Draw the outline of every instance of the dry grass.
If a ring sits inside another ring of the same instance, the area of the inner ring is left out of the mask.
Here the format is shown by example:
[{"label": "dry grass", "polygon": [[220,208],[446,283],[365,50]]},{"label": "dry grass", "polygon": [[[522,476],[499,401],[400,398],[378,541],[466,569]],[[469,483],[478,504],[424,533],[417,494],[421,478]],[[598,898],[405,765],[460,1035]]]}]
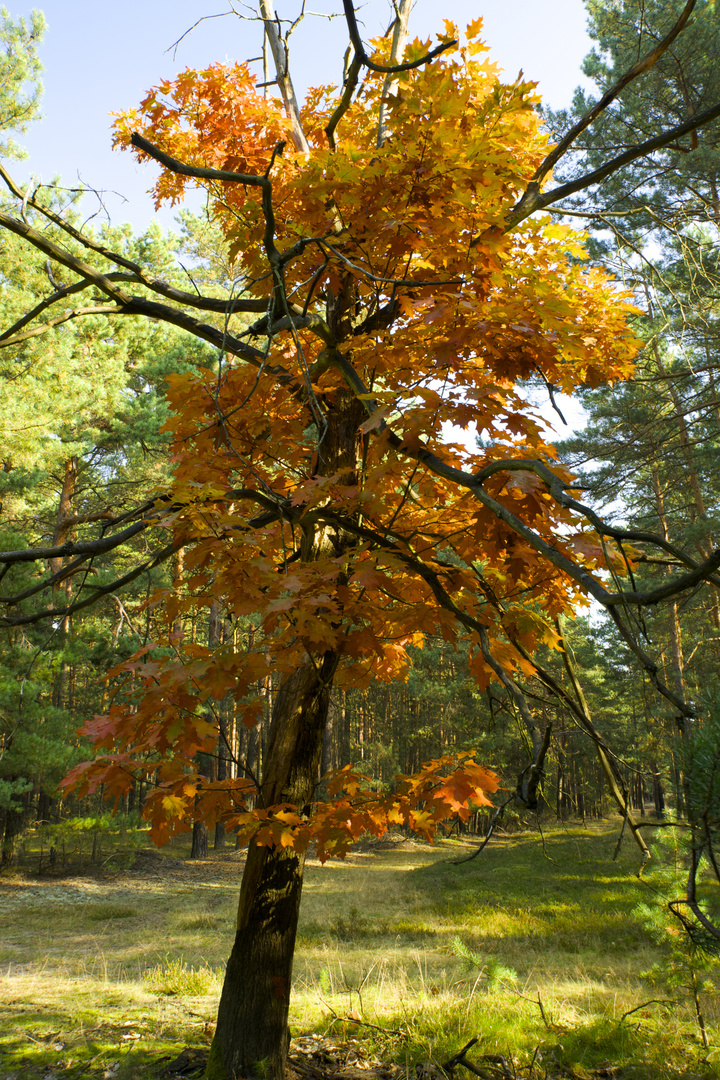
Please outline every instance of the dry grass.
[{"label": "dry grass", "polygon": [[[291,1022],[294,1032],[346,1032],[370,1041],[375,1049],[411,1066],[417,1060],[444,1060],[480,1032],[483,1053],[513,1053],[518,1060],[544,1061],[551,1077],[563,1064],[579,1074],[611,1062],[635,1080],[717,1075],[718,1051],[700,1048],[691,1011],[681,1002],[670,1013],[655,1003],[622,1020],[623,1014],[650,999],[670,996],[641,979],[661,955],[656,944],[630,914],[641,891],[636,854],[627,844],[617,862],[611,860],[616,835],[607,828],[549,831],[545,856],[535,834],[501,839],[471,863],[451,865],[473,847],[453,840],[431,846],[410,842],[357,850],[346,863],[308,865],[299,932]],[[164,854],[143,856],[141,868],[110,879],[0,879],[0,1023],[5,1033],[0,1045],[0,1077],[35,1078],[45,1067],[93,1079],[117,1061],[117,1078],[153,1076],[151,1063],[164,1053],[175,1056],[184,1045],[206,1043],[210,1037],[222,970],[230,948],[242,858],[230,849],[201,863],[185,863],[186,848],[177,844]],[[705,996],[706,1019],[716,1045],[720,1014],[714,997]]]}]

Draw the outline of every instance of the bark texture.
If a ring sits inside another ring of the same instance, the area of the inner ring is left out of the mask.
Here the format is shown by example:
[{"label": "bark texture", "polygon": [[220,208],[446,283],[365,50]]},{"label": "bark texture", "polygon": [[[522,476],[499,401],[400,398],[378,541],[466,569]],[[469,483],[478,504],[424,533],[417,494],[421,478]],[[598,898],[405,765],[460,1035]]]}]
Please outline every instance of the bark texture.
[{"label": "bark texture", "polygon": [[[289,1042],[288,1013],[295,939],[303,881],[304,855],[285,849],[250,846],[244,872],[239,903],[236,938],[226,971],[208,1069],[207,1080],[235,1080],[260,1075],[283,1080]],[[338,656],[328,653],[316,660],[310,660],[285,680],[275,699],[261,798],[265,805],[286,801],[303,807],[311,801],[317,779],[330,694]]]}]

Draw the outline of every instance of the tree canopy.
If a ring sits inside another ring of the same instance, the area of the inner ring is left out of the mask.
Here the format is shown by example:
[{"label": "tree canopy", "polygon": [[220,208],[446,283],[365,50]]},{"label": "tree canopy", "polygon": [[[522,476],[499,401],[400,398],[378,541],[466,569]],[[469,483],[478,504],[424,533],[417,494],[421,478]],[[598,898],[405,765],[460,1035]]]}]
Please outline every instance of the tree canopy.
[{"label": "tree canopy", "polygon": [[[174,574],[148,597],[154,634],[111,672],[106,707],[85,726],[95,754],[70,775],[76,789],[120,796],[142,775],[152,788],[145,807],[158,840],[201,821],[239,827],[249,845],[233,951],[229,960],[208,1076],[235,1078],[267,1058],[280,1078],[287,1050],[287,1006],[305,849],[313,839],[323,856],[344,852],[351,837],[403,821],[429,836],[444,816],[467,816],[497,788],[496,776],[470,754],[432,760],[384,794],[347,766],[338,769],[323,799],[316,788],[332,689],[404,676],[411,648],[431,634],[464,651],[478,690],[501,683],[527,727],[534,757],[518,792],[534,799],[550,735],[537,726],[517,679],[535,677],[559,695],[594,742],[603,771],[627,820],[631,818],[615,765],[595,729],[566,648],[560,618],[591,598],[608,608],[621,639],[684,722],[695,714],[680,685],[670,686],[641,640],[634,613],[716,580],[720,550],[689,551],[664,533],[606,524],[587,504],[529,400],[529,383],[566,392],[627,379],[639,346],[631,291],[589,261],[578,233],[542,211],[679,137],[677,125],[559,186],[542,189],[554,165],[618,95],[617,82],[554,149],[544,134],[532,83],[501,84],[480,40],[480,19],[463,34],[449,22],[437,43],[405,42],[409,4],[398,8],[394,38],[362,45],[351,0],[343,3],[353,52],[343,87],[315,89],[298,105],[270,0],[258,9],[275,63],[281,101],[260,93],[247,65],[215,65],[162,84],[116,122],[117,141],[161,166],[154,199],[178,201],[190,179],[206,187],[211,225],[222,237],[226,290],[190,288],[111,236],[85,233],[38,192],[23,192],[2,172],[21,213],[0,212],[6,234],[72,275],[23,314],[14,314],[0,342],[22,359],[40,342],[73,342],[77,320],[151,320],[180,330],[186,362],[166,374],[173,470],[137,507],[107,507],[99,535],[0,552],[5,568],[49,560],[50,573],[37,572],[31,591],[56,590],[53,605],[23,609],[28,587],[5,597],[4,625],[18,629],[50,616],[62,622],[171,558]],[[225,720],[227,702],[248,730],[266,713],[273,679],[271,721],[261,773],[239,760],[233,776],[207,767],[232,755]],[[92,580],[93,561],[142,539],[143,560],[110,581]],[[620,82],[624,86],[653,66],[683,30],[695,0],[690,0],[675,25]],[[637,584],[632,567],[641,550],[672,556],[663,580]],[[444,441],[445,424],[476,426],[482,440],[474,450]],[[538,657],[541,648],[561,649],[572,696]],[[680,127],[691,132],[720,114],[713,104]],[[213,357],[198,364],[198,341],[212,345]],[[104,338],[109,363],[121,334]]]}]

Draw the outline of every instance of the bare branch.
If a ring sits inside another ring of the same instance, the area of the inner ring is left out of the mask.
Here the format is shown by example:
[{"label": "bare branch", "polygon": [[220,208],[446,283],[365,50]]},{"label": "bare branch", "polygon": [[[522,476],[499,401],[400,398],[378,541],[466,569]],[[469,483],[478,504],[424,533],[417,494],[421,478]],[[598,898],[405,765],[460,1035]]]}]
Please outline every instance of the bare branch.
[{"label": "bare branch", "polygon": [[60,570],[19,594],[12,596],[0,596],[0,603],[6,607],[13,607],[32,596],[58,584],[75,573],[87,560],[94,557],[89,554],[81,555],[70,563],[63,566]]},{"label": "bare branch", "polygon": [[[132,296],[118,288],[110,276],[101,273],[26,224],[4,213],[0,213],[0,225],[28,241],[45,254],[89,281],[117,302],[119,309],[116,314],[131,315],[143,315],[175,325],[219,348],[223,348],[256,367],[264,363],[265,354],[231,335],[199,321],[185,312],[138,296]],[[282,369],[269,369],[281,378],[286,385],[293,382],[293,377]],[[106,308],[104,313],[114,313],[114,309]]]},{"label": "bare branch", "polygon": [[105,586],[94,585],[85,587],[93,589],[93,595],[62,608],[46,609],[26,615],[16,616],[0,616],[0,626],[9,627],[32,624],[49,618],[56,619],[64,619],[76,612],[94,604],[103,596],[122,588],[167,559],[184,545],[174,540],[148,560],[136,567],[120,578]]},{"label": "bare branch", "polygon": [[453,39],[443,43],[418,60],[399,64],[385,65],[375,64],[368,56],[359,33],[355,12],[352,0],[343,0],[343,4],[350,38],[356,54],[360,59],[362,64],[375,72],[383,74],[396,74],[422,66],[432,60],[443,52],[457,44],[457,40]]},{"label": "bare branch", "polygon": [[62,545],[51,547],[39,547],[10,551],[0,552],[0,563],[9,564],[38,561],[81,555],[86,556],[103,554],[125,543],[144,530],[151,523],[146,518],[141,521],[136,522],[121,532],[91,541],[68,542]]},{"label": "bare branch", "polygon": [[138,133],[134,131],[130,140],[132,145],[174,172],[189,177],[238,183],[250,186],[265,187],[267,180],[266,176],[239,173],[231,171],[199,167],[188,165],[172,157]]},{"label": "bare branch", "polygon": [[[223,314],[232,314],[238,312],[260,313],[266,309],[266,301],[255,299],[242,299],[238,296],[231,301],[201,296],[178,289],[158,279],[149,278],[140,265],[107,248],[70,224],[64,218],[45,207],[27,192],[23,192],[12,179],[5,169],[0,164],[0,175],[14,196],[22,201],[24,205],[32,207],[86,248],[99,254],[130,272],[129,276],[115,276],[115,272],[105,275],[110,280],[135,282],[178,303],[185,304],[203,310],[216,311]],[[68,290],[74,290],[79,284],[68,286]]]},{"label": "bare branch", "polygon": [[566,134],[548,155],[533,176],[531,182],[540,185],[543,179],[563,156],[583,131],[587,129],[609,106],[629,83],[646,71],[651,69],[684,28],[698,0],[688,0],[680,16],[670,31],[654,48],[627,71],[602,97]]},{"label": "bare branch", "polygon": [[359,81],[359,74],[363,65],[362,59],[356,51],[348,69],[341,98],[326,127],[325,132],[331,149],[335,150],[337,145],[334,135],[336,129],[340,121],[347,111],[351,103],[353,94]]},{"label": "bare branch", "polygon": [[[408,34],[408,24],[413,0],[399,0],[396,9],[397,14],[394,25],[390,57],[391,65],[396,66],[398,62],[404,55]],[[392,74],[388,74],[384,80],[380,105],[377,138],[377,148],[382,149],[389,133],[387,123],[389,108],[389,99],[396,81]]]},{"label": "bare branch", "polygon": [[210,15],[203,16],[198,19],[174,42],[165,50],[165,54],[172,52],[172,57],[175,61],[178,47],[185,38],[191,34],[193,30],[197,28],[202,22],[213,19],[222,18],[232,14],[232,11],[217,13]]},{"label": "bare branch", "polygon": [[263,176],[259,176],[228,171],[190,166],[170,156],[136,132],[131,137],[131,144],[141,150],[173,172],[190,177],[236,183],[262,188],[262,201],[265,223],[264,242],[270,265],[274,268],[280,261],[280,254],[274,244],[275,221],[272,203],[272,191],[269,172],[277,155],[281,153],[285,143],[280,143],[274,148],[268,168]]},{"label": "bare branch", "polygon": [[296,150],[303,153],[310,153],[310,148],[300,122],[300,112],[288,66],[288,58],[287,47],[280,35],[273,6],[273,0],[260,0],[260,9],[264,23],[265,33],[270,44],[276,69],[277,81],[282,96],[285,109],[291,125],[291,137]]},{"label": "bare branch", "polygon": [[[5,332],[0,338],[0,349],[18,345],[32,339],[43,335],[53,329],[69,321],[88,315],[99,315],[124,314],[123,309],[117,305],[109,303],[105,304],[100,303],[90,306],[65,310],[63,313],[39,325],[23,331],[12,333],[13,328]],[[25,323],[29,320],[25,319],[20,321]]]},{"label": "bare branch", "polygon": [[[542,210],[568,196],[597,184],[620,169],[637,159],[667,146],[683,136],[700,128],[720,117],[720,102],[714,106],[685,122],[634,147],[587,174],[541,195],[537,183],[531,182],[521,198],[505,218],[505,230],[508,231],[538,210]],[[476,238],[472,244],[478,243]]]},{"label": "bare branch", "polygon": [[[61,287],[50,296],[43,300],[39,304],[0,335],[0,343],[15,344],[19,339],[14,336],[27,325],[33,321],[46,310],[54,304],[70,296],[89,288],[94,287],[95,283],[86,278],[69,286]],[[126,280],[128,276],[117,272],[113,272],[107,276],[110,281]],[[83,312],[91,309],[77,309]]]}]

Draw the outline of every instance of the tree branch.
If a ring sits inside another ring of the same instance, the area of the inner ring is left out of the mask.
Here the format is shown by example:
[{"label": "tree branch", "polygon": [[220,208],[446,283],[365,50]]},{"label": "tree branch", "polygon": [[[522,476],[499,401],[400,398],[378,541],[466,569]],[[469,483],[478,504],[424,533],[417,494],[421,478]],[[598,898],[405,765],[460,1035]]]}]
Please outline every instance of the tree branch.
[{"label": "tree branch", "polygon": [[120,578],[105,586],[86,586],[92,588],[93,595],[62,608],[46,609],[26,615],[18,616],[0,616],[0,626],[10,627],[33,624],[47,618],[64,619],[76,612],[94,604],[103,596],[125,586],[130,583],[142,574],[152,569],[168,558],[184,545],[174,540],[144,563],[136,567]]},{"label": "tree branch", "polygon": [[302,153],[310,153],[310,148],[300,122],[300,112],[289,70],[287,48],[280,35],[272,0],[260,0],[260,9],[264,24],[265,33],[270,44],[277,75],[277,83],[282,95],[285,110],[291,125],[291,137],[296,150]]},{"label": "tree branch", "polygon": [[[534,472],[543,479],[551,494],[560,504],[581,514],[593,523],[597,522],[617,539],[633,540],[632,531],[615,530],[603,525],[592,511],[565,494],[564,484],[544,463],[534,460],[514,459],[492,463],[474,475],[446,463],[428,448],[416,449],[408,447],[382,420],[376,431],[384,434],[393,449],[424,464],[430,471],[457,486],[466,488],[488,509],[526,541],[551,564],[566,574],[607,609],[628,604],[652,605],[693,587],[713,574],[720,566],[720,548],[716,549],[707,560],[676,581],[647,592],[634,591],[611,593],[585,569],[567,557],[484,490],[481,482],[494,472],[507,468],[509,472],[523,470]],[[341,370],[349,386],[364,405],[369,416],[378,410],[378,405],[366,388],[363,381],[346,358],[336,349],[331,361]],[[643,534],[662,547],[666,544],[651,534]],[[673,554],[678,554],[686,564],[691,561],[671,545]]]},{"label": "tree branch", "polygon": [[[626,165],[641,157],[663,148],[684,135],[704,126],[720,116],[720,103],[689,120],[626,151],[592,172],[560,186],[541,196],[538,183],[531,182],[519,201],[505,218],[505,230],[509,231],[536,211],[542,210],[568,196],[599,183]],[[476,244],[480,238],[473,238],[472,245]]]},{"label": "tree branch", "polygon": [[445,42],[420,59],[406,63],[386,65],[375,64],[368,56],[359,33],[355,12],[352,0],[343,0],[343,4],[350,38],[356,54],[363,65],[375,72],[383,74],[395,74],[414,69],[428,63],[443,52],[457,44],[456,38]]},{"label": "tree branch", "polygon": [[91,541],[66,542],[62,545],[51,547],[40,547],[0,552],[0,563],[9,564],[28,562],[81,555],[96,555],[105,553],[125,543],[141,532],[152,523],[147,519],[143,519],[118,533]]},{"label": "tree branch", "polygon": [[339,103],[325,128],[325,132],[331,149],[335,150],[337,146],[334,134],[340,121],[347,111],[351,103],[353,94],[358,84],[360,71],[363,65],[363,60],[356,51],[347,72],[342,95]]},{"label": "tree branch", "polygon": [[629,83],[654,65],[684,28],[698,0],[688,0],[679,18],[669,32],[657,45],[626,72],[602,97],[566,134],[547,156],[533,176],[531,182],[539,186],[544,178],[567,151],[583,131],[587,129],[609,106]]}]

